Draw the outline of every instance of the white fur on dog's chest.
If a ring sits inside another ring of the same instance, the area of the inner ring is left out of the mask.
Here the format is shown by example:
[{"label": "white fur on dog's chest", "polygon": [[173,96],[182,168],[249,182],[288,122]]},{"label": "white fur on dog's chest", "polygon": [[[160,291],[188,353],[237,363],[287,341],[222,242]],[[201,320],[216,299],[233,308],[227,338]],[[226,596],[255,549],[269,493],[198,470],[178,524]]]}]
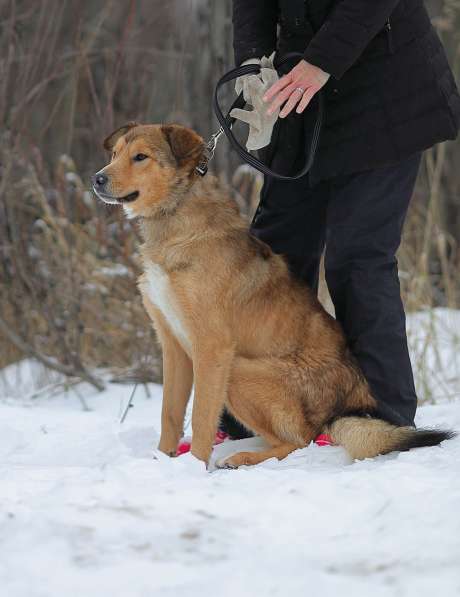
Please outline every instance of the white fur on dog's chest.
[{"label": "white fur on dog's chest", "polygon": [[151,302],[159,309],[169,325],[173,333],[183,346],[189,349],[191,346],[189,338],[182,321],[180,314],[169,279],[168,275],[159,264],[151,264],[145,269],[146,282],[145,289]]}]

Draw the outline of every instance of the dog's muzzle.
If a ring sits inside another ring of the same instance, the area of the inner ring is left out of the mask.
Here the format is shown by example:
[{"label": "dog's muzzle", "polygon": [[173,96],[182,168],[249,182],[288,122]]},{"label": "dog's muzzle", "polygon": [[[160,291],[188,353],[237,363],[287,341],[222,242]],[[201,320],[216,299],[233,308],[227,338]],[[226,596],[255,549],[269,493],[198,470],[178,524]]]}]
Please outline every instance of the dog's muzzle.
[{"label": "dog's muzzle", "polygon": [[108,176],[103,173],[96,173],[92,178],[93,189],[103,191],[105,188],[107,184],[108,180]]},{"label": "dog's muzzle", "polygon": [[101,172],[94,174],[91,178],[93,189],[96,195],[105,202],[111,204],[120,204],[124,203],[131,202],[137,199],[139,195],[139,191],[135,191],[126,195],[122,197],[116,197],[107,192],[107,184],[109,180],[108,176]]}]

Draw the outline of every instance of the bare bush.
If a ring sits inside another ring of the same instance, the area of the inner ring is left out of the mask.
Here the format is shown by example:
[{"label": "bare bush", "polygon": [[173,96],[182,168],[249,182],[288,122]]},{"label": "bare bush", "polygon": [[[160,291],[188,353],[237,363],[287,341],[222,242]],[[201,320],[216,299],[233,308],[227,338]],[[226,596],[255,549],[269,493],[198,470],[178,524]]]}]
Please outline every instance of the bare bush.
[{"label": "bare bush", "polygon": [[93,372],[101,368],[135,372],[138,380],[158,380],[160,372],[155,340],[136,288],[136,278],[139,272],[136,250],[136,233],[117,211],[109,217],[101,217],[100,211],[106,207],[98,205],[84,186],[70,158],[61,156],[51,180],[44,184],[35,165],[9,153],[9,143],[0,145],[0,158],[10,172],[9,183],[2,193],[2,207],[5,217],[1,218],[0,231],[3,240],[0,279],[6,290],[1,299],[0,333],[19,351],[62,373],[84,379],[101,389],[102,383]]}]

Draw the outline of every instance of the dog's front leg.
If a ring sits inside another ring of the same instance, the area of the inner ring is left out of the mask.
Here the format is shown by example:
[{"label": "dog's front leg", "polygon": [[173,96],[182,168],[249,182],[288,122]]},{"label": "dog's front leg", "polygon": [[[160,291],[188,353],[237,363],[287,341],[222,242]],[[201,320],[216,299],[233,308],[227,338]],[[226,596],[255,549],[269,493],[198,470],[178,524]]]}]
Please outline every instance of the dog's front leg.
[{"label": "dog's front leg", "polygon": [[159,447],[161,451],[171,456],[175,456],[179,440],[183,433],[185,413],[193,382],[193,371],[192,362],[175,339],[170,336],[162,340],[163,360],[163,395],[161,421],[161,433]]},{"label": "dog's front leg", "polygon": [[226,400],[228,382],[234,354],[234,347],[213,343],[198,347],[193,360],[195,385],[194,402],[192,416],[192,426],[193,430],[191,451],[194,456],[207,463],[211,454],[218,422]]},{"label": "dog's front leg", "polygon": [[193,368],[191,360],[172,334],[162,315],[153,305],[148,298],[144,296],[144,304],[152,320],[162,347],[163,361],[163,393],[159,449],[170,456],[175,456],[179,440],[182,435],[186,408],[191,392],[193,381]]}]

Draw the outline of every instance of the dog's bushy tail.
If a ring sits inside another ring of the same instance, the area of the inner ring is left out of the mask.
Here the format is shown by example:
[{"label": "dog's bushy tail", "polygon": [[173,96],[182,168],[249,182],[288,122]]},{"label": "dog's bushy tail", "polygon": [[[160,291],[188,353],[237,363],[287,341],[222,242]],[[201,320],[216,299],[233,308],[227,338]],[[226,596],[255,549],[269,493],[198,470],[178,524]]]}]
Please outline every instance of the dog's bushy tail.
[{"label": "dog's bushy tail", "polygon": [[351,416],[337,419],[327,426],[326,432],[330,434],[335,443],[344,447],[353,459],[359,459],[370,458],[395,451],[406,451],[413,448],[435,446],[446,440],[451,439],[457,435],[455,432],[447,430],[429,429],[415,429],[411,427],[399,427],[379,419]]}]

